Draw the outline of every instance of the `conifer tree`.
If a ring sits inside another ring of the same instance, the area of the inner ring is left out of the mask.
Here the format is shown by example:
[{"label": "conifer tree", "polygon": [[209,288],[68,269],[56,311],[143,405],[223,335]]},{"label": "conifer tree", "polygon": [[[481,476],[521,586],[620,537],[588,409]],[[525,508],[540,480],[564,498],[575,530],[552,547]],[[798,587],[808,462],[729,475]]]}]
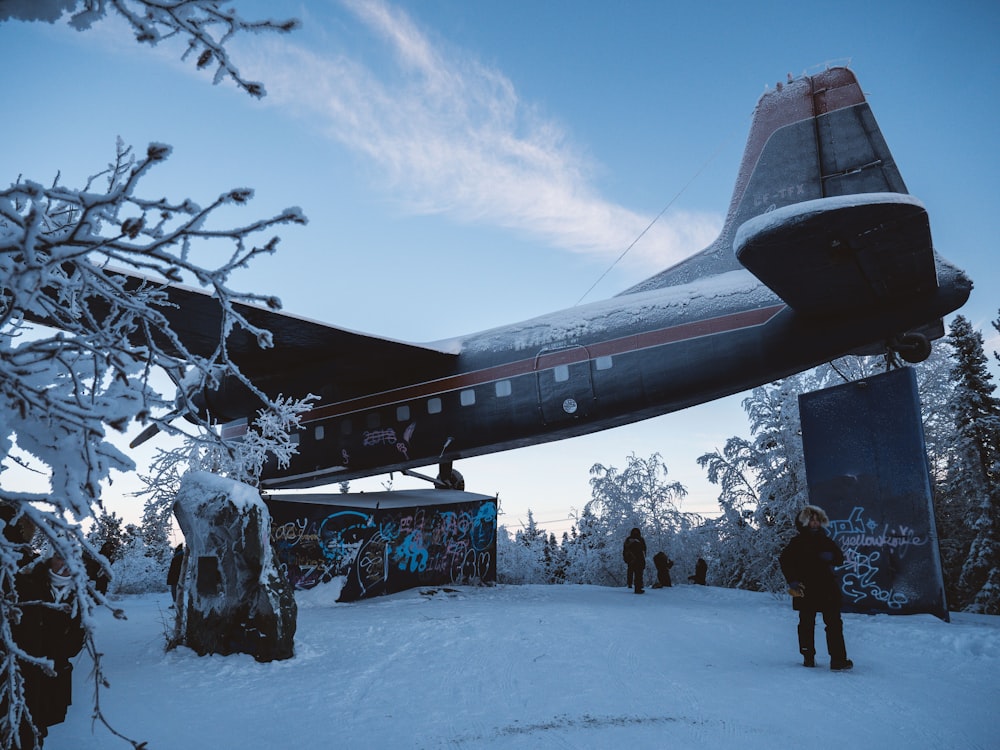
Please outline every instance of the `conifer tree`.
[{"label": "conifer tree", "polygon": [[540,547],[545,541],[545,534],[544,530],[540,529],[535,520],[531,509],[527,510],[527,523],[522,530],[516,532],[515,537],[516,541],[524,546],[532,548]]},{"label": "conifer tree", "polygon": [[164,562],[169,562],[172,552],[170,541],[170,533],[173,520],[172,509],[146,501],[141,522],[141,532],[146,549],[146,555],[155,557]]},{"label": "conifer tree", "polygon": [[947,405],[952,393],[950,374],[954,361],[951,347],[946,338],[936,342],[929,358],[915,367],[918,392],[920,398],[923,431],[932,483],[935,487],[945,481],[948,459],[954,436],[954,427]]},{"label": "conifer tree", "polygon": [[559,544],[554,533],[550,533],[546,541],[545,550],[545,559],[547,575],[547,583],[553,584],[560,583],[564,583],[566,579],[566,569],[567,565],[565,549]]},{"label": "conifer tree", "polygon": [[609,539],[605,532],[601,519],[596,516],[592,507],[584,507],[570,531],[569,541],[564,542],[567,558],[567,582],[600,585],[618,585],[624,582],[624,574],[619,559],[620,552],[610,552],[617,547]]},{"label": "conifer tree", "polygon": [[504,525],[499,528],[497,549],[498,561],[498,575],[502,582],[519,584],[540,583],[547,583],[548,570],[545,559],[548,541],[544,530],[540,529],[534,519],[533,513],[529,508],[527,522],[522,529],[517,530],[512,538]]},{"label": "conifer tree", "polygon": [[1000,402],[993,394],[995,387],[987,367],[982,336],[964,316],[958,315],[951,324],[949,336],[955,359],[951,374],[953,389],[949,405],[954,424],[955,440],[946,486],[947,500],[955,511],[953,521],[971,530],[972,535],[955,591],[958,608],[978,613],[1000,614],[1000,589],[997,578],[1000,561],[1000,544],[998,540],[998,504],[1000,497]]},{"label": "conifer tree", "polygon": [[113,562],[120,555],[124,542],[123,519],[114,512],[109,513],[106,509],[102,508],[100,512],[96,517],[94,525],[88,533],[87,538],[94,548],[99,550],[103,549],[109,562]]}]

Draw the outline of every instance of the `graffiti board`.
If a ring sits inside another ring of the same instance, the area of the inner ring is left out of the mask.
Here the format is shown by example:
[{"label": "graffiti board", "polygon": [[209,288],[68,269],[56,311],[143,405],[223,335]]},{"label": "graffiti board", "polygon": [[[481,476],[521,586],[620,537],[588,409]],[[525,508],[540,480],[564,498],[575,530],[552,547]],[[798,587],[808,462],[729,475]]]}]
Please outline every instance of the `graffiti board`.
[{"label": "graffiti board", "polygon": [[304,494],[265,498],[272,518],[271,534],[280,564],[296,589],[309,588],[341,576],[345,578],[339,601],[352,601],[424,585],[493,582],[496,578],[496,541],[497,515],[496,498],[462,491],[429,489],[347,494]]},{"label": "graffiti board", "polygon": [[841,570],[845,612],[903,614],[930,613],[948,621],[924,437],[914,371],[908,367],[889,371],[863,380],[800,395],[799,403],[806,472],[811,502],[824,508],[830,519],[829,533],[843,549],[846,561]]}]

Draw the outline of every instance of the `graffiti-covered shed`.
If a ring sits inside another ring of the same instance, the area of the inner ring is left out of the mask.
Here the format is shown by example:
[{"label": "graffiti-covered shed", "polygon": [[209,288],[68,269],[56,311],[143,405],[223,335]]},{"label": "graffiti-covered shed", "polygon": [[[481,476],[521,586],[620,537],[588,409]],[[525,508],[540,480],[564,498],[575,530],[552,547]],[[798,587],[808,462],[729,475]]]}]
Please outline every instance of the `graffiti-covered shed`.
[{"label": "graffiti-covered shed", "polygon": [[272,538],[280,564],[297,590],[308,588],[344,575],[345,579],[339,601],[351,601],[426,585],[493,582],[496,578],[497,501],[495,497],[454,490],[427,489],[345,494],[300,494],[264,497],[272,517]]}]

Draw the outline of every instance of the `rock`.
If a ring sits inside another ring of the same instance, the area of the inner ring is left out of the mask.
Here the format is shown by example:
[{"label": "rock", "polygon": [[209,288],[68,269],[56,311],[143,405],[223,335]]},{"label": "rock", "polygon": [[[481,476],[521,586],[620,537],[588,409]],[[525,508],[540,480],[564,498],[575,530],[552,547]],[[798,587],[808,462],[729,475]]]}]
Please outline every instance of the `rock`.
[{"label": "rock", "polygon": [[183,477],[174,506],[174,512],[185,538],[186,549],[179,582],[174,645],[186,645],[200,655],[245,653],[262,662],[292,657],[297,611],[292,588],[277,567],[270,542],[270,516],[256,488],[205,472],[190,472]]}]

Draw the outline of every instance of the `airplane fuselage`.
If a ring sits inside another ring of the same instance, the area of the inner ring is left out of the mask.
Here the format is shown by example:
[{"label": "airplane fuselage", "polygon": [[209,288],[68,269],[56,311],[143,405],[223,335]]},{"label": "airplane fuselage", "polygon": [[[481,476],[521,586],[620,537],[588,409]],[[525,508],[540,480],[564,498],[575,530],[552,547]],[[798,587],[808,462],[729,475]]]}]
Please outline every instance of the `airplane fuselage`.
[{"label": "airplane fuselage", "polygon": [[306,487],[413,468],[585,434],[657,416],[748,389],[816,365],[851,350],[881,343],[896,333],[929,324],[960,304],[968,294],[968,280],[958,271],[941,262],[938,289],[906,305],[895,304],[875,314],[810,317],[795,312],[748,271],[734,271],[684,285],[614,298],[438,344],[459,351],[454,372],[443,377],[412,382],[383,392],[318,405],[304,416],[296,454],[287,468],[268,467],[262,485],[271,489]]}]

